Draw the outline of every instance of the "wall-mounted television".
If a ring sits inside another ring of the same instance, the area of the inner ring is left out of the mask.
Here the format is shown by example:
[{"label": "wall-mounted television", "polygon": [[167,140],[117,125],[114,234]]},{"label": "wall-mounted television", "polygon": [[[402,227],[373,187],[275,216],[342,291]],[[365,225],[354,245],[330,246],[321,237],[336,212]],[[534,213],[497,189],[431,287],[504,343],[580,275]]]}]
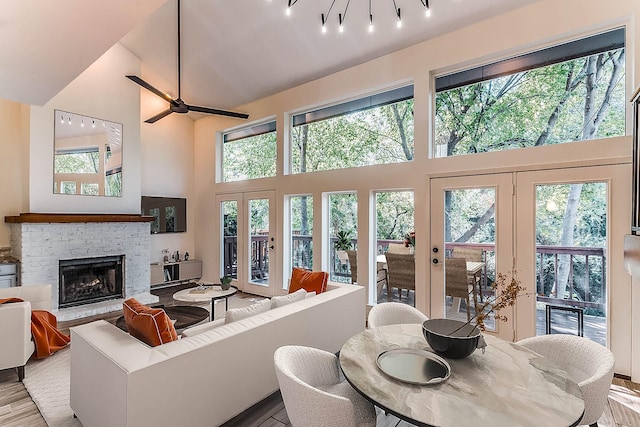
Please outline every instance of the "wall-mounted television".
[{"label": "wall-mounted television", "polygon": [[186,232],[187,227],[186,214],[186,198],[159,197],[155,196],[142,196],[141,201],[141,214],[144,216],[150,216],[154,217],[154,221],[150,223],[151,225],[151,234],[181,232]]}]

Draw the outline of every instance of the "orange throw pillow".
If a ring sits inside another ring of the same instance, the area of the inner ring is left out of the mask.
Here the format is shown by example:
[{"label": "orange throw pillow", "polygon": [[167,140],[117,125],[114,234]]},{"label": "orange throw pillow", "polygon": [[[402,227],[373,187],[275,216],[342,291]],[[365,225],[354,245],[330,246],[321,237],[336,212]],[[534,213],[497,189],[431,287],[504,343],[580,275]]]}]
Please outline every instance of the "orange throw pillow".
[{"label": "orange throw pillow", "polygon": [[163,309],[159,308],[152,308],[139,303],[135,298],[131,298],[123,302],[123,309],[125,321],[128,330],[131,335],[152,347],[173,341],[178,339],[175,327]]},{"label": "orange throw pillow", "polygon": [[297,292],[300,289],[304,289],[308,292],[315,292],[319,294],[325,291],[328,283],[329,274],[325,272],[314,272],[298,268],[293,268],[289,288],[289,293]]}]

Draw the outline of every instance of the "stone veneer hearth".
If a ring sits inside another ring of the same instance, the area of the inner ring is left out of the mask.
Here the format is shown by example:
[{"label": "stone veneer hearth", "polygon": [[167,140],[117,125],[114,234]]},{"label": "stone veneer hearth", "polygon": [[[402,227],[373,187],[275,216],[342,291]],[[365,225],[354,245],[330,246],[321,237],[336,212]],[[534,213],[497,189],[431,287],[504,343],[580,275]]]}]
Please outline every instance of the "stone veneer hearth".
[{"label": "stone veneer hearth", "polygon": [[58,310],[58,284],[59,260],[66,259],[119,255],[125,255],[124,288],[125,298],[134,297],[144,303],[158,302],[158,297],[150,294],[150,226],[147,218],[139,215],[102,215],[22,214],[18,217],[5,217],[5,221],[10,223],[12,255],[20,260],[20,282],[22,286],[41,284],[52,284],[52,308],[59,321],[70,320],[115,311],[122,308],[123,299],[117,299]]}]

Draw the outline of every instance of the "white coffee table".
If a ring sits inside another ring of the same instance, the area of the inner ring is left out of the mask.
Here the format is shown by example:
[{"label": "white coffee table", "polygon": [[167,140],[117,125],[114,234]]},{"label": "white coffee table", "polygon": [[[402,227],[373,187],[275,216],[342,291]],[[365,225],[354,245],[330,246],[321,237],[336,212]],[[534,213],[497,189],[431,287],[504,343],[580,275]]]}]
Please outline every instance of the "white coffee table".
[{"label": "white coffee table", "polygon": [[228,310],[228,298],[233,295],[238,291],[237,287],[233,286],[226,290],[222,290],[221,285],[205,284],[204,286],[204,290],[199,289],[199,287],[184,289],[173,294],[173,299],[177,301],[188,302],[206,302],[211,301],[210,321],[212,321],[214,317],[214,313],[215,301],[224,298],[225,300],[225,311]]}]

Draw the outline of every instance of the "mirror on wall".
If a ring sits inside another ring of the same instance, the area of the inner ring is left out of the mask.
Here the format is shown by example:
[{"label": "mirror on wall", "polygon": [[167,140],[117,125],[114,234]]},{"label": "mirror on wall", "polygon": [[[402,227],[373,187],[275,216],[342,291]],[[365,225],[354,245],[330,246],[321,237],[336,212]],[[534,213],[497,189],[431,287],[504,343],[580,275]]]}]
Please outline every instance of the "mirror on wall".
[{"label": "mirror on wall", "polygon": [[122,193],[122,124],[69,112],[58,110],[54,110],[54,181],[53,190],[55,194],[64,194],[121,197]]}]

